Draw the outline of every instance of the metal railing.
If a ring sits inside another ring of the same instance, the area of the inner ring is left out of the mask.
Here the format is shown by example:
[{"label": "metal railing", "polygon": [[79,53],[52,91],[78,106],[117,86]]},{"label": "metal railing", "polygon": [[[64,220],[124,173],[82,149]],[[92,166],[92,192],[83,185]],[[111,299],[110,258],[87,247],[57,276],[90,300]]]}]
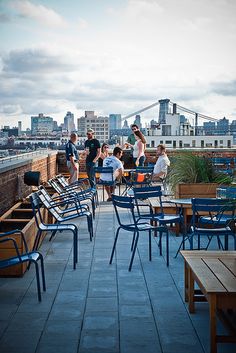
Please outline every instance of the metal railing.
[{"label": "metal railing", "polygon": [[19,154],[6,157],[2,158],[0,158],[0,163],[2,164],[13,161],[21,159],[25,159],[30,157],[34,157],[34,156],[46,154],[52,151],[48,149],[43,149],[45,150],[38,150],[31,152],[27,152]]}]

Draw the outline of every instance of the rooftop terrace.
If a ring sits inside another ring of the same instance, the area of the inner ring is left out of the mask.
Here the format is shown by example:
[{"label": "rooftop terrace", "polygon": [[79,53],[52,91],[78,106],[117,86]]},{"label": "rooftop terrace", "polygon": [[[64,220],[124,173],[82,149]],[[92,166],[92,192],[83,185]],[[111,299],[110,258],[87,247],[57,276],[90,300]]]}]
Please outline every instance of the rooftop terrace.
[{"label": "rooftop terrace", "polygon": [[[38,302],[33,268],[26,272],[23,278],[0,278],[0,353],[7,353],[109,353],[205,353],[209,353],[209,309],[207,303],[196,303],[196,314],[190,315],[183,298],[183,260],[180,255],[174,260],[174,255],[181,239],[172,234],[170,238],[170,265],[167,269],[165,258],[160,257],[156,237],[153,242],[153,258],[151,263],[148,259],[148,237],[143,233],[140,239],[132,270],[128,273],[128,266],[130,255],[131,234],[121,231],[113,264],[109,266],[109,258],[117,225],[112,204],[104,202],[97,208],[95,223],[95,235],[93,242],[89,241],[85,220],[75,221],[79,229],[79,262],[75,271],[72,265],[72,238],[70,233],[58,233],[50,243],[47,235],[40,249],[45,259],[47,291],[42,295],[42,302]],[[235,345],[218,344],[219,352],[235,352]]]}]

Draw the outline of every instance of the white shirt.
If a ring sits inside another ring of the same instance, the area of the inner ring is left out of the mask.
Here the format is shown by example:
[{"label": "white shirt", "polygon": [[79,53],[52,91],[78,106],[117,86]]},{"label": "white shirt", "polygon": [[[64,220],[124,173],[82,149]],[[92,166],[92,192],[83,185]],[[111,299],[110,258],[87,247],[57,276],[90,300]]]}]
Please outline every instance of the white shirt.
[{"label": "white shirt", "polygon": [[165,155],[160,155],[157,160],[156,165],[155,163],[153,174],[157,174],[161,172],[165,173],[166,175],[167,173],[168,166],[170,166],[170,162],[168,157]]},{"label": "white shirt", "polygon": [[[133,158],[137,158],[139,154],[139,148],[138,144],[140,140],[136,140],[136,141],[133,147]],[[143,156],[144,156],[144,152],[143,150],[140,156],[140,157]]]},{"label": "white shirt", "polygon": [[[118,158],[113,155],[112,156],[106,157],[103,161],[103,167],[112,167],[113,169],[113,180],[115,180],[117,175],[117,171],[120,169],[124,170],[123,164],[122,163]],[[112,181],[112,177],[110,173],[101,173],[100,178],[101,180],[106,181]]]}]

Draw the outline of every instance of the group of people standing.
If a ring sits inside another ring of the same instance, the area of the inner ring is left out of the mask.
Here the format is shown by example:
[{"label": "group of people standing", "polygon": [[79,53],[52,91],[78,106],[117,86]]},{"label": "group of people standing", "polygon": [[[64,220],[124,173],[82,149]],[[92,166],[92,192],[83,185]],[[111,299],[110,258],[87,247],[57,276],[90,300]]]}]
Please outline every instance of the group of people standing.
[{"label": "group of people standing", "polygon": [[[114,180],[122,176],[124,169],[121,159],[124,150],[120,147],[115,147],[111,156],[109,154],[109,146],[106,142],[101,146],[99,141],[94,136],[94,132],[92,129],[88,129],[87,134],[87,140],[85,141],[83,153],[86,155],[86,170],[89,180],[95,180],[94,166],[112,167],[114,174]],[[127,142],[124,144],[124,148],[130,147],[132,152],[133,161],[136,166],[143,166],[146,158],[145,155],[146,141],[144,136],[136,124],[131,125],[132,133],[128,138]],[[66,154],[67,166],[70,174],[69,183],[72,183],[78,180],[79,166],[79,161],[78,152],[76,148],[76,145],[78,138],[76,133],[71,133],[70,139],[66,145]],[[170,162],[166,154],[165,146],[160,144],[157,148],[157,154],[158,158],[154,168],[153,176],[155,181],[162,178],[167,174],[167,169],[170,164]],[[112,186],[107,186],[106,189],[108,196],[107,201],[111,201],[111,195],[114,190]],[[109,175],[104,173],[99,178],[105,181],[109,181]]]}]

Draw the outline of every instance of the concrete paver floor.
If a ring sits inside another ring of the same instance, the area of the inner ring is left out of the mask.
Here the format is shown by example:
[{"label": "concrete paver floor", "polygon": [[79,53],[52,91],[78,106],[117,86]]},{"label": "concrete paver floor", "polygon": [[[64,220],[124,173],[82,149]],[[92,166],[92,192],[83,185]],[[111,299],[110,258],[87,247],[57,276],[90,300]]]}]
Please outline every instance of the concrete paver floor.
[{"label": "concrete paver floor", "polygon": [[[0,353],[7,353],[119,353],[209,353],[208,303],[197,303],[197,309],[194,315],[189,314],[183,299],[183,261],[181,257],[173,258],[181,239],[172,234],[170,238],[170,267],[166,267],[165,258],[159,255],[156,237],[153,242],[152,261],[148,261],[148,236],[141,234],[132,270],[128,273],[128,265],[130,257],[131,234],[121,230],[113,263],[109,266],[109,258],[117,225],[112,204],[104,201],[97,209],[95,223],[95,235],[93,242],[89,241],[85,219],[75,221],[79,229],[79,262],[75,271],[72,267],[72,236],[68,233],[58,233],[51,243],[46,237],[40,249],[45,258],[45,263],[47,290],[42,296],[42,303],[37,302],[36,287],[33,265],[23,278],[0,278]],[[220,352],[236,352],[236,345],[218,345]]]}]

